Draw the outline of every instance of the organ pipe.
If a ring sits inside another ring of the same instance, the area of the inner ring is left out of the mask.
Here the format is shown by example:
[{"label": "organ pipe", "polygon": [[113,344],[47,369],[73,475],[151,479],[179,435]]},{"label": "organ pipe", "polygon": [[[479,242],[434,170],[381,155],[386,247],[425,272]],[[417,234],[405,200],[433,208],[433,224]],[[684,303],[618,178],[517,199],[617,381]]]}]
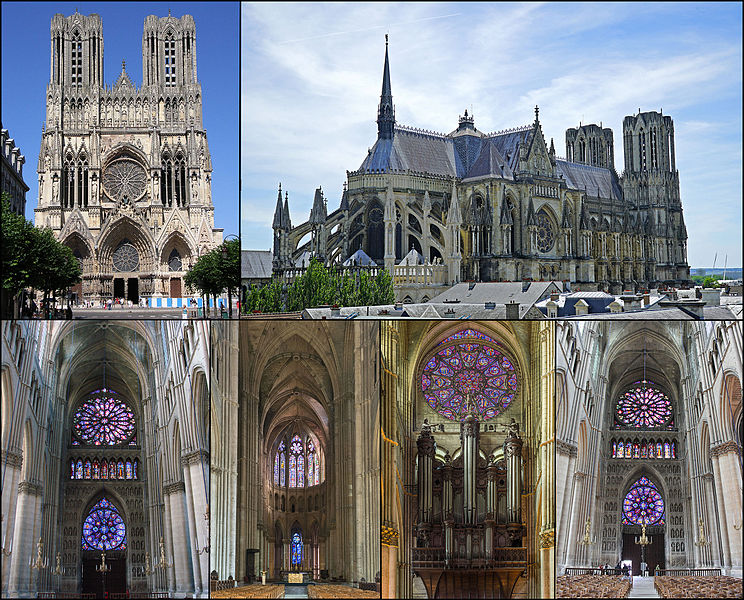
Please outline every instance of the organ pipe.
[{"label": "organ pipe", "polygon": [[513,418],[508,427],[508,434],[504,444],[504,452],[507,462],[507,515],[509,523],[521,523],[521,483],[522,441],[519,437],[519,426]]}]

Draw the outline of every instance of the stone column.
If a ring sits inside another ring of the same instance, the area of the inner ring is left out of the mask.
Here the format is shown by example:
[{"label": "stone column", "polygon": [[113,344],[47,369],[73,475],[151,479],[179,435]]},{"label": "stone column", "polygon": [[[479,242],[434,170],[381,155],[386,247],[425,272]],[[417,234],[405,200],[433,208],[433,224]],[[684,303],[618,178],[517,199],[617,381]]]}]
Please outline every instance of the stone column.
[{"label": "stone column", "polygon": [[728,532],[729,527],[727,519],[725,497],[723,490],[723,484],[721,480],[721,472],[719,464],[719,458],[714,448],[711,458],[714,474],[714,480],[716,488],[716,501],[718,516],[718,528],[721,538],[721,545],[723,550],[722,565],[724,572],[731,566],[731,559],[729,547]]},{"label": "stone column", "polygon": [[185,512],[186,506],[185,487],[184,482],[180,481],[164,486],[164,493],[168,498],[168,502],[170,509],[170,514],[173,556],[173,568],[176,594],[193,592],[193,574],[191,570],[189,554],[189,548],[184,544],[184,540],[190,540],[189,529]]},{"label": "stone column", "polygon": [[42,489],[40,485],[24,481],[18,485],[18,496],[17,500],[15,525],[13,537],[14,543],[11,557],[10,574],[7,588],[9,596],[35,596],[34,582],[38,573],[29,569],[29,559],[34,555],[38,538],[35,533],[36,527],[37,511],[41,501]]}]

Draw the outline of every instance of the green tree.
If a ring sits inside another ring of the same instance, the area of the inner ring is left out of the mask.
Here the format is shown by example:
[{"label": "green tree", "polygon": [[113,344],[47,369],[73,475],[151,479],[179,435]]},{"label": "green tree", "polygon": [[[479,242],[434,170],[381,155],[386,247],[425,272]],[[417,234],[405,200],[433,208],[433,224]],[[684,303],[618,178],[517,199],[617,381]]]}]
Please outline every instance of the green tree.
[{"label": "green tree", "polygon": [[205,314],[209,313],[209,297],[215,298],[227,291],[229,295],[240,288],[240,240],[229,240],[198,258],[184,278],[185,284],[192,290],[198,290],[205,299]]},{"label": "green tree", "polygon": [[243,305],[244,312],[278,312],[283,311],[298,312],[304,309],[326,305],[357,306],[389,304],[394,301],[392,278],[386,270],[380,269],[374,277],[368,269],[341,269],[331,266],[326,266],[319,259],[312,259],[304,273],[294,279],[290,285],[277,278],[262,287],[250,287],[245,294]]},{"label": "green tree", "polygon": [[45,291],[45,298],[58,292],[64,293],[68,288],[81,280],[81,269],[70,248],[56,240],[52,231],[48,228],[38,229],[21,215],[12,212],[7,194],[3,193],[2,201],[3,317],[19,318],[19,302],[21,293],[26,287]]}]

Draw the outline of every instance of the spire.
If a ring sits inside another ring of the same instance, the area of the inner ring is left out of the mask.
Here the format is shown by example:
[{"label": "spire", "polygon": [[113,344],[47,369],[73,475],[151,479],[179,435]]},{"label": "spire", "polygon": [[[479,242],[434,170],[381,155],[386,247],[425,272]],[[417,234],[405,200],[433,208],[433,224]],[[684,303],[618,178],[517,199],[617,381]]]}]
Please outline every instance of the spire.
[{"label": "spire", "polygon": [[347,184],[348,183],[344,182],[343,187],[343,192],[340,207],[341,210],[349,211],[348,194]]},{"label": "spire", "polygon": [[384,67],[382,87],[381,98],[378,110],[378,138],[383,139],[392,139],[395,122],[394,109],[390,79],[388,52],[388,36],[386,33],[386,45]]},{"label": "spire", "polygon": [[288,192],[285,191],[285,196],[283,212],[283,217],[282,215],[283,222],[283,226],[286,230],[290,230],[292,228],[289,209],[288,202]]},{"label": "spire", "polygon": [[455,225],[459,226],[462,222],[459,205],[455,180],[453,179],[452,189],[449,208],[447,218],[447,225]]},{"label": "spire", "polygon": [[316,189],[314,199],[313,206],[311,210],[309,222],[312,224],[323,224],[326,222],[327,214],[325,199],[321,187]]},{"label": "spire", "polygon": [[281,182],[279,185],[277,204],[276,205],[272,227],[274,229],[278,229],[282,228],[283,214],[282,197]]},{"label": "spire", "polygon": [[532,198],[531,196],[529,202],[528,206],[527,219],[527,224],[528,226],[535,225],[535,213]]},{"label": "spire", "polygon": [[505,198],[501,205],[501,212],[500,219],[501,225],[513,225],[513,219],[511,213],[508,208],[507,199]]}]

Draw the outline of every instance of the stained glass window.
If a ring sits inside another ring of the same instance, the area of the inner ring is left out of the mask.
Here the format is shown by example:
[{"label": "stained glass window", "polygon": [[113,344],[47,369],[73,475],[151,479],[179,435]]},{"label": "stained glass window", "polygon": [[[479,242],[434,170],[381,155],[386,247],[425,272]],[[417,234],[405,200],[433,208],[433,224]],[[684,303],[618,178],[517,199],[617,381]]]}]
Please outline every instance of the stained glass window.
[{"label": "stained glass window", "polygon": [[294,455],[290,455],[289,462],[289,487],[296,487],[296,458]]},{"label": "stained glass window", "polygon": [[304,458],[302,454],[297,457],[297,487],[304,487],[305,479],[305,471]]},{"label": "stained glass window", "polygon": [[314,445],[312,439],[308,438],[306,445],[308,454],[307,455],[307,470],[308,486],[314,485],[314,479],[313,475],[314,471]]},{"label": "stained glass window", "polygon": [[623,394],[618,401],[615,414],[617,424],[628,427],[645,428],[671,426],[672,412],[671,403],[667,396],[653,386],[652,382],[642,380],[634,383],[632,388]]},{"label": "stained glass window", "polygon": [[319,485],[320,481],[320,463],[318,454],[316,453],[314,457],[314,481],[315,485]]},{"label": "stained glass window", "polygon": [[479,339],[496,344],[498,344],[498,342],[485,334],[473,329],[464,329],[456,333],[441,341],[438,345],[442,345],[449,342],[456,340],[468,338],[474,338]]},{"label": "stained glass window", "polygon": [[[517,388],[517,375],[512,361],[499,350],[485,343],[494,343],[489,337],[471,329],[467,329],[447,338],[447,343],[432,356],[425,365],[421,378],[421,385],[425,400],[438,413],[451,420],[461,420],[467,412],[468,398],[474,405],[475,411],[481,419],[489,419],[503,412],[514,399]],[[461,339],[468,341],[454,342]]]},{"label": "stained glass window", "polygon": [[664,458],[671,458],[670,446],[669,442],[665,442],[664,445]]},{"label": "stained glass window", "polygon": [[107,479],[108,477],[108,464],[106,460],[103,460],[101,466],[101,479]]},{"label": "stained glass window", "polygon": [[301,440],[298,435],[295,434],[290,442],[290,458],[289,467],[290,471],[289,480],[289,487],[304,487],[304,470],[303,445]]},{"label": "stained glass window", "polygon": [[273,475],[275,485],[279,485],[279,463],[280,457],[278,451],[275,456],[274,467],[274,477]]},{"label": "stained glass window", "polygon": [[91,464],[90,460],[86,460],[84,464],[83,475],[85,480],[86,479],[90,479],[91,477]]},{"label": "stained glass window", "polygon": [[119,479],[123,479],[125,478],[124,471],[124,464],[122,460],[119,460],[117,464],[117,478]]},{"label": "stained glass window", "polygon": [[75,478],[75,463],[73,458],[70,463],[71,470],[70,473],[70,478],[73,479]]},{"label": "stained glass window", "polygon": [[82,545],[82,550],[121,550],[126,548],[126,528],[124,522],[115,506],[104,497],[93,506],[83,524]]},{"label": "stained glass window", "polygon": [[292,536],[291,549],[291,561],[293,565],[300,565],[302,561],[302,537],[299,532],[295,532]]},{"label": "stained glass window", "polygon": [[92,464],[92,478],[95,479],[99,479],[100,477],[100,471],[99,464],[97,459],[94,459],[93,463]]},{"label": "stained glass window", "polygon": [[76,464],[76,474],[75,478],[78,479],[82,479],[83,477],[83,465],[82,460],[78,460]]},{"label": "stained glass window", "polygon": [[134,415],[127,405],[119,399],[115,393],[109,390],[103,389],[95,392],[90,397],[76,412],[73,419],[73,430],[76,436],[86,443],[96,445],[113,445],[127,442],[135,434],[135,426]]},{"label": "stained glass window", "polygon": [[132,471],[132,464],[131,460],[127,460],[125,464],[126,479],[132,479],[133,472]]},{"label": "stained glass window", "polygon": [[648,456],[648,451],[646,442],[644,440],[641,445],[641,450],[640,454],[641,458],[647,458]]},{"label": "stained glass window", "polygon": [[649,525],[664,524],[664,502],[662,497],[655,484],[645,476],[642,477],[632,485],[625,498],[623,504],[623,524]]},{"label": "stained glass window", "polygon": [[280,456],[280,486],[285,486],[286,478],[286,472],[285,465],[286,467],[285,454],[283,451]]},{"label": "stained glass window", "polygon": [[137,469],[138,471],[138,461],[139,460],[135,459],[133,465],[133,478],[136,479],[138,478]]},{"label": "stained glass window", "polygon": [[619,458],[623,458],[624,456],[624,444],[622,440],[618,442],[618,446],[617,457]]}]

